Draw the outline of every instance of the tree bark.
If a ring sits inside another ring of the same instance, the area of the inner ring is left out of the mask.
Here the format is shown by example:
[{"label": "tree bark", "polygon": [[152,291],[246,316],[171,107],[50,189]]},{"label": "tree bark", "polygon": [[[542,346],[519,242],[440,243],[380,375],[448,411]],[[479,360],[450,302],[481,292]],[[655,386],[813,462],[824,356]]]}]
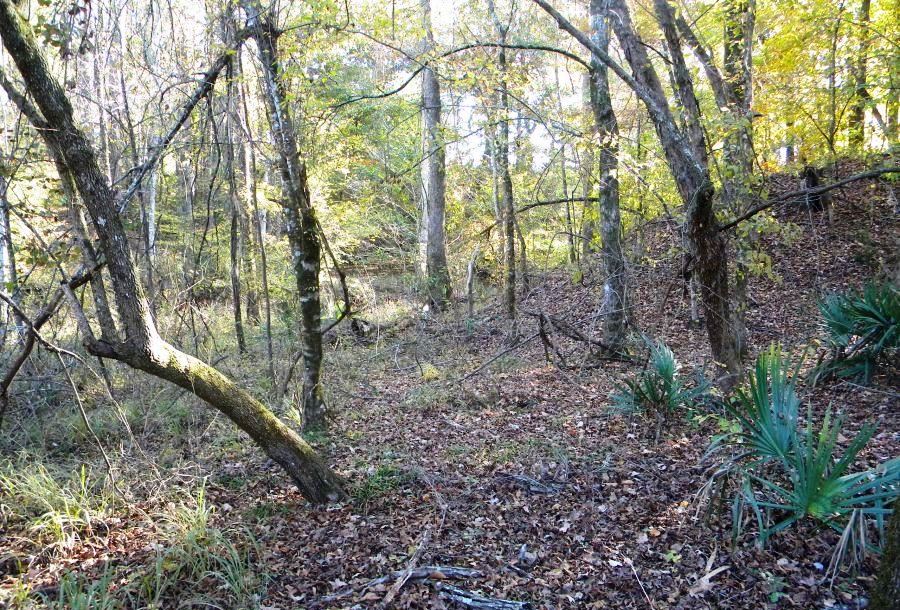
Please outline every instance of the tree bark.
[{"label": "tree bark", "polygon": [[[576,236],[573,218],[571,193],[569,191],[567,169],[567,145],[564,140],[560,145],[559,159],[560,167],[560,173],[562,192],[565,205],[565,222],[568,251],[568,258],[570,265],[577,262]],[[557,97],[557,108],[560,117],[564,116],[564,109],[562,101],[561,87],[558,67],[554,67],[554,73]]]},{"label": "tree bark", "polygon": [[[451,293],[451,283],[447,263],[445,229],[445,149],[441,123],[441,101],[440,86],[435,72],[429,64],[422,72],[422,124],[423,162],[421,166],[422,200],[421,233],[421,267],[426,286],[429,305],[441,310],[447,306]],[[425,54],[432,52],[435,45],[432,29],[430,0],[421,0],[425,38]]]},{"label": "tree bark", "polygon": [[861,0],[856,20],[856,25],[859,35],[857,54],[851,66],[851,75],[853,90],[853,97],[848,114],[849,145],[854,151],[861,151],[865,140],[865,112],[869,98],[867,87],[867,59],[869,44],[870,10],[871,0]]},{"label": "tree bark", "polygon": [[[236,62],[232,62],[226,69],[227,81],[225,99],[224,125],[225,155],[225,170],[227,179],[230,213],[229,242],[229,258],[233,316],[235,333],[239,354],[245,354],[247,350],[244,328],[241,273],[241,268],[244,261],[243,253],[245,248],[242,217],[245,215],[237,185],[235,144],[236,134],[235,124],[236,120],[236,90],[234,66]],[[234,46],[235,26],[229,14],[222,18],[223,43],[230,48]]]},{"label": "tree bark", "polygon": [[[516,301],[515,297],[516,277],[515,236],[515,207],[512,182],[509,164],[509,109],[506,47],[500,46],[498,54],[498,68],[500,80],[497,91],[499,112],[497,139],[494,149],[499,185],[500,208],[502,215],[502,223],[504,251],[504,308],[506,316],[512,322],[511,337],[517,334],[515,322],[516,316]],[[488,0],[488,6],[501,45],[505,45],[509,26],[502,23],[497,13],[493,0]]]},{"label": "tree bark", "polygon": [[[724,163],[723,188],[723,203],[733,214],[738,215],[744,212],[750,200],[753,176],[752,122],[752,45],[755,22],[754,0],[728,0],[725,6],[723,79],[728,92],[728,115],[723,154]],[[746,316],[749,306],[749,254],[755,247],[758,235],[752,230],[736,242],[736,270],[732,324],[741,356],[748,352],[748,335],[746,325]]]},{"label": "tree bark", "polygon": [[[613,110],[606,65],[592,54],[591,65],[590,97],[593,114],[595,134],[599,142],[600,172],[599,218],[601,241],[601,252],[605,275],[601,308],[604,316],[604,342],[611,350],[620,350],[625,340],[626,304],[626,270],[621,238],[622,232],[619,199],[618,169],[619,133],[617,120]],[[610,0],[591,0],[590,9],[591,42],[607,53],[610,37],[609,20]]]},{"label": "tree bark", "polygon": [[306,166],[301,158],[287,100],[283,76],[278,56],[276,31],[272,22],[263,13],[258,0],[242,0],[251,36],[256,42],[262,66],[266,102],[272,134],[278,153],[278,160],[284,191],[282,203],[301,309],[301,347],[303,359],[302,392],[303,429],[320,429],[326,427],[326,408],[321,386],[322,346],[319,276],[321,252],[316,216],[310,198]]},{"label": "tree bark", "polygon": [[75,126],[72,108],[61,86],[51,75],[30,27],[10,0],[0,0],[0,38],[16,65],[50,132],[49,138],[65,163],[95,227],[109,272],[124,336],[112,342],[85,337],[86,348],[96,356],[116,359],[185,388],[221,411],[252,437],[296,482],[301,491],[311,502],[327,502],[343,496],[340,479],[328,469],[307,443],[275,417],[270,411],[214,368],[174,348],[158,335],[143,287],[138,280],[114,191],[101,171],[95,152],[82,131]]},{"label": "tree bark", "polygon": [[894,502],[893,513],[888,523],[885,534],[886,538],[875,583],[873,587],[871,598],[871,610],[896,610],[900,594],[900,500]]},{"label": "tree bark", "polygon": [[[581,259],[586,262],[593,250],[593,246],[595,227],[595,221],[598,215],[591,201],[593,188],[594,170],[594,154],[593,150],[594,142],[589,140],[581,156],[582,194]],[[584,110],[585,119],[589,126],[585,128],[585,132],[590,133],[594,127],[593,109],[590,96],[592,77],[591,73],[585,73],[583,82]]]},{"label": "tree bark", "polygon": [[[18,281],[15,263],[15,252],[12,239],[9,212],[9,202],[7,196],[8,183],[5,176],[0,173],[0,283],[4,285],[6,290],[16,298],[18,293]],[[8,317],[6,313],[6,304],[2,308],[4,326]],[[0,165],[0,172],[4,169],[4,165]],[[3,340],[5,341],[6,326],[4,332]]]}]

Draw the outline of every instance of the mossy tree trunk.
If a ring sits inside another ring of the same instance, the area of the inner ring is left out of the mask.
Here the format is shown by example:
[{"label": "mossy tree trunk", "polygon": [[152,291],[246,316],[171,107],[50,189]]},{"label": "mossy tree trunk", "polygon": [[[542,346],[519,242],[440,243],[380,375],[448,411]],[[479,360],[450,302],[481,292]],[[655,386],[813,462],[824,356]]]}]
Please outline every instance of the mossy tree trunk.
[{"label": "mossy tree trunk", "polygon": [[[447,306],[451,295],[451,282],[447,263],[445,229],[445,196],[446,188],[445,147],[441,121],[442,108],[440,86],[437,75],[431,66],[425,66],[422,77],[422,126],[423,160],[421,167],[422,207],[420,240],[421,244],[420,259],[429,305],[441,310]],[[432,30],[430,0],[420,0],[423,16],[424,41],[425,53],[434,52],[435,43]]]},{"label": "mossy tree trunk", "polygon": [[[29,117],[64,163],[91,218],[108,271],[121,326],[121,333],[108,328],[101,339],[94,338],[89,327],[83,341],[93,355],[117,360],[183,387],[221,411],[252,437],[296,482],[300,490],[310,501],[321,503],[341,498],[344,494],[339,477],[330,471],[307,443],[279,420],[264,406],[213,367],[174,348],[158,335],[146,295],[133,262],[129,242],[120,216],[121,205],[100,167],[94,150],[82,131],[75,125],[72,107],[60,84],[51,74],[30,26],[11,0],[0,0],[0,38],[19,71],[41,116]],[[231,59],[233,52],[227,51],[206,75],[194,103],[211,89],[219,73]]]},{"label": "mossy tree trunk", "polygon": [[271,131],[278,153],[278,163],[284,190],[282,205],[299,296],[301,315],[301,346],[303,362],[302,387],[302,412],[304,429],[320,429],[326,427],[326,408],[321,386],[322,351],[320,279],[321,248],[316,217],[310,196],[306,166],[301,157],[288,103],[283,74],[277,47],[277,29],[257,0],[241,0],[247,16],[247,26],[251,36],[256,43],[262,68],[265,97]]}]

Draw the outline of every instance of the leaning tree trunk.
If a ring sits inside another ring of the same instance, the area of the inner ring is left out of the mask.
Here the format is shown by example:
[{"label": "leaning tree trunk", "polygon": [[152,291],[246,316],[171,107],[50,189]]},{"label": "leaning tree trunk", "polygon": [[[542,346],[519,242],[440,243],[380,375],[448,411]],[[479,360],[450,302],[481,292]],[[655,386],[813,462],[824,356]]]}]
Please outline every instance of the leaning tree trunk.
[{"label": "leaning tree trunk", "polygon": [[[443,310],[450,299],[451,285],[447,263],[445,229],[445,149],[443,135],[441,131],[441,107],[440,86],[436,74],[430,65],[423,69],[422,84],[422,122],[423,162],[421,166],[422,195],[421,266],[430,305]],[[425,52],[431,52],[434,48],[434,38],[432,33],[430,0],[421,0],[425,38]]]},{"label": "leaning tree trunk", "polygon": [[[600,174],[600,190],[599,217],[601,242],[601,251],[605,275],[601,309],[604,315],[604,342],[610,349],[618,351],[623,345],[625,338],[626,306],[626,271],[621,237],[622,233],[619,200],[618,165],[618,123],[613,110],[608,77],[608,67],[592,54],[591,65],[590,97],[594,119],[596,135],[599,140]],[[610,35],[609,22],[609,0],[591,0],[590,7],[591,40],[604,51],[608,51]]]},{"label": "leaning tree trunk", "polygon": [[[120,205],[107,179],[101,171],[95,152],[82,131],[75,126],[72,107],[61,86],[51,75],[30,27],[10,0],[0,0],[0,38],[19,70],[27,89],[42,115],[37,125],[65,163],[92,220],[109,273],[124,337],[112,340],[96,339],[88,333],[85,337],[86,348],[94,355],[120,360],[133,367],[174,383],[198,396],[222,412],[246,432],[295,480],[301,492],[312,502],[327,502],[343,496],[340,478],[329,469],[302,438],[276,418],[269,410],[213,367],[176,349],[158,335],[144,290],[133,262],[129,244],[120,213]],[[218,74],[231,57],[229,51],[205,77],[203,88],[211,89]]]},{"label": "leaning tree trunk", "polygon": [[896,500],[893,506],[893,514],[887,526],[885,543],[875,583],[873,587],[871,598],[871,610],[896,610],[900,601],[900,500]]},{"label": "leaning tree trunk", "polygon": [[301,347],[303,360],[302,391],[302,412],[304,429],[317,429],[326,427],[326,407],[321,386],[322,351],[321,310],[319,279],[321,248],[318,231],[318,225],[310,197],[306,167],[301,158],[290,114],[277,48],[277,33],[272,22],[262,15],[262,8],[257,0],[241,0],[247,16],[247,26],[257,45],[262,68],[266,102],[273,139],[277,148],[280,171],[285,192],[282,201],[301,309]]}]

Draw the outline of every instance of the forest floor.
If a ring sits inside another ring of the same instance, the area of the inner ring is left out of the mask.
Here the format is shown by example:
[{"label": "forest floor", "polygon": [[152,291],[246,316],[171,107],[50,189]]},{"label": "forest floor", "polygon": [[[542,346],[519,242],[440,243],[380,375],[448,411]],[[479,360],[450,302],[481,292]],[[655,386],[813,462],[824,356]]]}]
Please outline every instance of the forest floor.
[{"label": "forest floor", "polygon": [[[59,594],[61,573],[78,572],[114,591],[134,583],[136,575],[175,569],[159,559],[175,509],[188,506],[237,542],[257,580],[244,579],[263,608],[455,608],[452,596],[474,591],[491,598],[530,602],[534,608],[753,608],[862,608],[876,561],[869,557],[857,571],[844,567],[833,580],[826,572],[840,534],[804,522],[774,536],[762,550],[755,543],[752,524],[733,542],[728,506],[708,510],[698,499],[713,464],[703,456],[723,420],[700,410],[691,417],[668,422],[657,443],[643,418],[612,411],[610,395],[642,365],[593,359],[585,344],[553,331],[550,363],[536,328],[539,311],[589,334],[597,332],[598,279],[589,273],[574,283],[571,270],[535,275],[520,304],[520,345],[510,348],[499,304],[489,301],[468,321],[462,301],[449,313],[426,318],[415,312],[359,338],[345,330],[336,335],[328,359],[328,385],[333,417],[328,433],[311,439],[349,483],[353,500],[326,508],[310,507],[277,467],[215,416],[190,421],[181,433],[188,437],[175,449],[144,447],[147,454],[116,466],[131,503],[112,502],[87,530],[54,545],[38,544],[31,524],[9,520],[0,534],[0,553],[19,562],[0,561],[0,583],[10,604],[27,579],[31,593]],[[811,364],[823,338],[816,302],[824,294],[860,285],[893,263],[900,227],[884,181],[859,182],[835,193],[833,221],[792,208],[775,214],[797,226],[789,241],[784,232],[760,236],[772,261],[768,274],[752,278],[748,325],[753,353],[776,341],[797,358],[812,345]],[[687,372],[710,370],[704,330],[691,328],[676,249],[680,241],[675,224],[662,222],[645,236],[645,251],[635,254],[632,327],[669,345]],[[804,403],[820,414],[830,407],[847,415],[844,443],[868,420],[878,428],[856,466],[863,469],[900,454],[900,415],[897,371],[887,371],[866,387],[845,381],[803,390]],[[190,582],[180,574],[159,607],[246,607],[209,572]],[[792,178],[775,176],[769,187],[773,193],[797,188]],[[161,387],[154,396],[176,401],[187,399]],[[381,301],[402,300],[402,295],[382,294]],[[474,570],[455,580],[456,567]],[[144,380],[133,391],[152,393]],[[228,362],[237,376],[242,365]]]}]

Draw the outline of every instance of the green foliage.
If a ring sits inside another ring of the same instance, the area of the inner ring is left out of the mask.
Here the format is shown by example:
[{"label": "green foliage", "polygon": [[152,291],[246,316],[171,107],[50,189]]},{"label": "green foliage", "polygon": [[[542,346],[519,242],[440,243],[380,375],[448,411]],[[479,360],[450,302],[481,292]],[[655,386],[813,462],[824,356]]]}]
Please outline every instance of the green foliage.
[{"label": "green foliage", "polygon": [[47,608],[51,610],[115,610],[123,607],[122,603],[115,597],[110,588],[113,575],[108,572],[95,582],[75,573],[67,572],[60,577],[57,597],[53,599],[46,595],[42,596]]},{"label": "green foliage", "polygon": [[51,474],[43,464],[26,463],[22,461],[15,464],[10,463],[0,467],[0,500],[12,519],[25,520],[40,540],[48,540],[55,544],[72,545],[79,536],[91,535],[93,528],[105,515],[109,506],[109,498],[99,486],[99,481],[93,479],[87,467],[83,466],[67,478]]},{"label": "green foliage", "polygon": [[352,490],[352,498],[356,504],[365,508],[374,500],[388,492],[398,487],[408,478],[408,474],[396,466],[383,464],[370,473],[363,481]]},{"label": "green foliage", "polygon": [[[708,383],[700,379],[691,388],[679,371],[679,366],[671,349],[661,342],[650,345],[650,357],[646,368],[637,376],[624,382],[613,397],[614,408],[629,412],[641,411],[656,415],[659,427],[671,415],[680,409],[688,409],[709,390]],[[660,431],[658,427],[657,438]]]},{"label": "green foliage", "polygon": [[891,283],[869,284],[860,292],[854,291],[843,294],[832,294],[825,298],[819,305],[834,353],[830,361],[819,367],[815,373],[815,378],[819,379],[835,374],[841,377],[850,377],[869,381],[876,368],[877,364],[900,347],[900,291]]},{"label": "green foliage", "polygon": [[747,510],[756,518],[759,543],[764,544],[770,536],[806,518],[845,533],[845,542],[857,546],[858,553],[865,552],[865,536],[850,535],[854,531],[864,531],[869,524],[882,531],[890,502],[900,494],[900,458],[887,461],[875,468],[859,472],[850,472],[851,467],[873,434],[874,427],[866,424],[844,450],[838,445],[844,422],[842,416],[832,420],[830,408],[817,427],[810,408],[804,432],[798,432],[797,425],[800,402],[787,360],[775,345],[758,356],[754,374],[750,375],[750,390],[740,392],[728,411],[741,423],[741,430],[716,439],[715,446],[725,441],[737,456],[728,459],[718,472],[733,475],[740,484],[731,506],[735,537],[742,532]]},{"label": "green foliage", "polygon": [[733,402],[726,405],[726,410],[739,424],[738,429],[714,440],[713,447],[725,439],[740,445],[757,461],[780,460],[784,462],[796,444],[798,411],[800,403],[788,364],[779,346],[773,345],[757,357],[755,369],[749,376],[749,389],[739,389]]}]

